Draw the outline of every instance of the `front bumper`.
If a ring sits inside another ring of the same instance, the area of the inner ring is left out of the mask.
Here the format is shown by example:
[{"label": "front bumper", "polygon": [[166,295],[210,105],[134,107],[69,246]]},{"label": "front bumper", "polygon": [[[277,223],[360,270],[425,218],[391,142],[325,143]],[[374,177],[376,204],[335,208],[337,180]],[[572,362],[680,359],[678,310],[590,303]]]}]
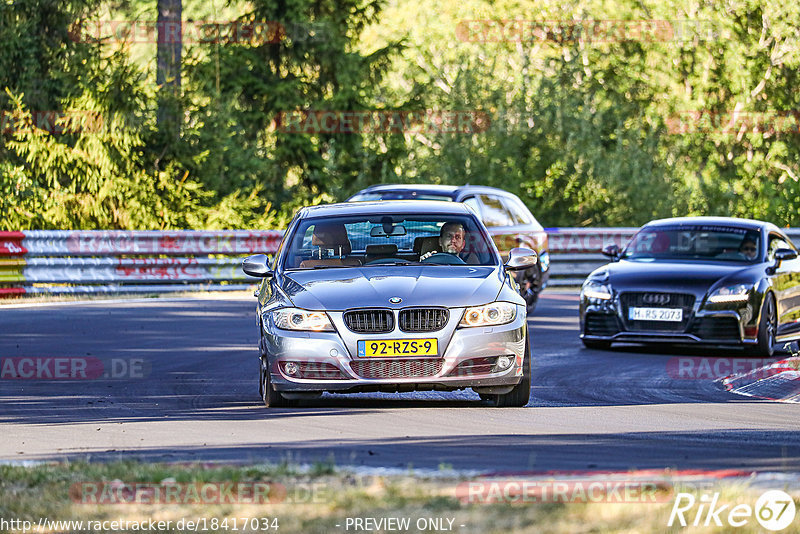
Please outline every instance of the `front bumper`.
[{"label": "front bumper", "polygon": [[[358,335],[364,339],[403,339],[439,337],[439,355],[424,357],[359,358],[353,349],[352,332],[345,333],[346,341],[336,332],[297,332],[278,329],[271,325],[264,326],[261,351],[263,364],[268,367],[272,383],[276,390],[284,392],[305,392],[336,391],[341,392],[374,391],[453,390],[468,388],[487,388],[481,392],[489,392],[495,387],[499,393],[521,381],[525,348],[526,316],[524,309],[518,305],[517,317],[510,323],[502,326],[463,328],[447,327],[441,332],[426,334],[409,334],[398,331],[380,336]],[[295,362],[304,369],[310,369],[315,378],[301,378],[287,375],[284,365],[288,362]],[[512,362],[509,368],[498,370],[496,364],[500,356],[509,356]],[[331,314],[335,327],[340,330],[344,326]],[[451,310],[451,314],[460,320],[462,310]]]},{"label": "front bumper", "polygon": [[757,317],[754,316],[752,303],[747,303],[739,309],[702,309],[702,302],[696,302],[688,313],[688,318],[678,332],[669,328],[633,328],[630,321],[626,321],[619,295],[608,301],[600,301],[583,297],[580,306],[580,337],[585,340],[596,341],[645,343],[679,343],[736,346],[757,344]]}]

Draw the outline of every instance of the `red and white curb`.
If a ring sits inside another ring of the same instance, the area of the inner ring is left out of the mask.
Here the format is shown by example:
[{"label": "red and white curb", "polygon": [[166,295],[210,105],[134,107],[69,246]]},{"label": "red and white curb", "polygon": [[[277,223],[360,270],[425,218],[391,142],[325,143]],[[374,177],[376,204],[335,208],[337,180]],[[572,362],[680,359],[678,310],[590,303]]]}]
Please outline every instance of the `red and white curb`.
[{"label": "red and white curb", "polygon": [[719,379],[725,389],[733,393],[756,398],[794,403],[800,403],[800,362],[800,357],[794,357],[775,362],[769,365],[746,372],[732,375]]}]

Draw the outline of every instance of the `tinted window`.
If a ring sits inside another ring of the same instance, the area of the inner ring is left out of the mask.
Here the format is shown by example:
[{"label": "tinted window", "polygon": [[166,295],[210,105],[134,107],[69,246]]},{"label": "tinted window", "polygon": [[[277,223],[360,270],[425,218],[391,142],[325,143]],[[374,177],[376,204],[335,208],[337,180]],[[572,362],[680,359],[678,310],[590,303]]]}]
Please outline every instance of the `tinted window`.
[{"label": "tinted window", "polygon": [[501,200],[513,219],[514,224],[521,225],[527,225],[532,223],[532,217],[527,209],[520,200],[510,197],[505,197]]},{"label": "tinted window", "polygon": [[486,195],[478,195],[482,206],[481,212],[484,224],[489,227],[510,226],[514,224],[511,216],[507,211],[501,200],[497,197]]},{"label": "tinted window", "polygon": [[477,216],[481,216],[480,204],[478,200],[474,197],[470,197],[463,200],[463,203],[470,207],[474,211]]},{"label": "tinted window", "polygon": [[774,255],[775,251],[782,248],[794,250],[794,247],[780,236],[773,234],[771,234],[769,238],[768,255],[770,260],[774,259]]},{"label": "tinted window", "polygon": [[624,257],[630,259],[666,259],[749,262],[757,261],[760,249],[760,234],[758,230],[714,225],[677,225],[668,226],[645,227],[636,234],[625,250]]}]

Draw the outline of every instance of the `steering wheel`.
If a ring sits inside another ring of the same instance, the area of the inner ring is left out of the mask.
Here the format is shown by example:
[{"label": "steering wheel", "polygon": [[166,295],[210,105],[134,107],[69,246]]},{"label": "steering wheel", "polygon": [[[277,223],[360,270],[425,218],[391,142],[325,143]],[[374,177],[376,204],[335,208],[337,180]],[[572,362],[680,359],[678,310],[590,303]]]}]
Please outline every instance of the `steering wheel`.
[{"label": "steering wheel", "polygon": [[464,265],[467,263],[455,254],[437,252],[422,261],[422,263],[430,263],[444,265]]}]

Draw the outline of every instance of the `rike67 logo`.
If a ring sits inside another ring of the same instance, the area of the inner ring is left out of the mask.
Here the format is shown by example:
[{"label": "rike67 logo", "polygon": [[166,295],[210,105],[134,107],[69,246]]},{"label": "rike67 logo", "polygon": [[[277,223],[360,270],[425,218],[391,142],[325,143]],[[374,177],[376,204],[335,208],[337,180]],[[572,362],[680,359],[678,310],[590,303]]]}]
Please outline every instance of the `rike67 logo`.
[{"label": "rike67 logo", "polygon": [[721,504],[719,493],[701,495],[698,500],[692,493],[678,493],[675,498],[675,502],[672,509],[667,526],[671,527],[676,524],[685,527],[690,525],[707,527],[712,526],[722,527],[726,522],[729,527],[741,527],[747,525],[754,518],[765,529],[771,531],[780,531],[790,526],[795,519],[796,511],[796,506],[792,497],[784,491],[778,490],[771,490],[762,494],[757,500],[754,508],[747,504]]}]

